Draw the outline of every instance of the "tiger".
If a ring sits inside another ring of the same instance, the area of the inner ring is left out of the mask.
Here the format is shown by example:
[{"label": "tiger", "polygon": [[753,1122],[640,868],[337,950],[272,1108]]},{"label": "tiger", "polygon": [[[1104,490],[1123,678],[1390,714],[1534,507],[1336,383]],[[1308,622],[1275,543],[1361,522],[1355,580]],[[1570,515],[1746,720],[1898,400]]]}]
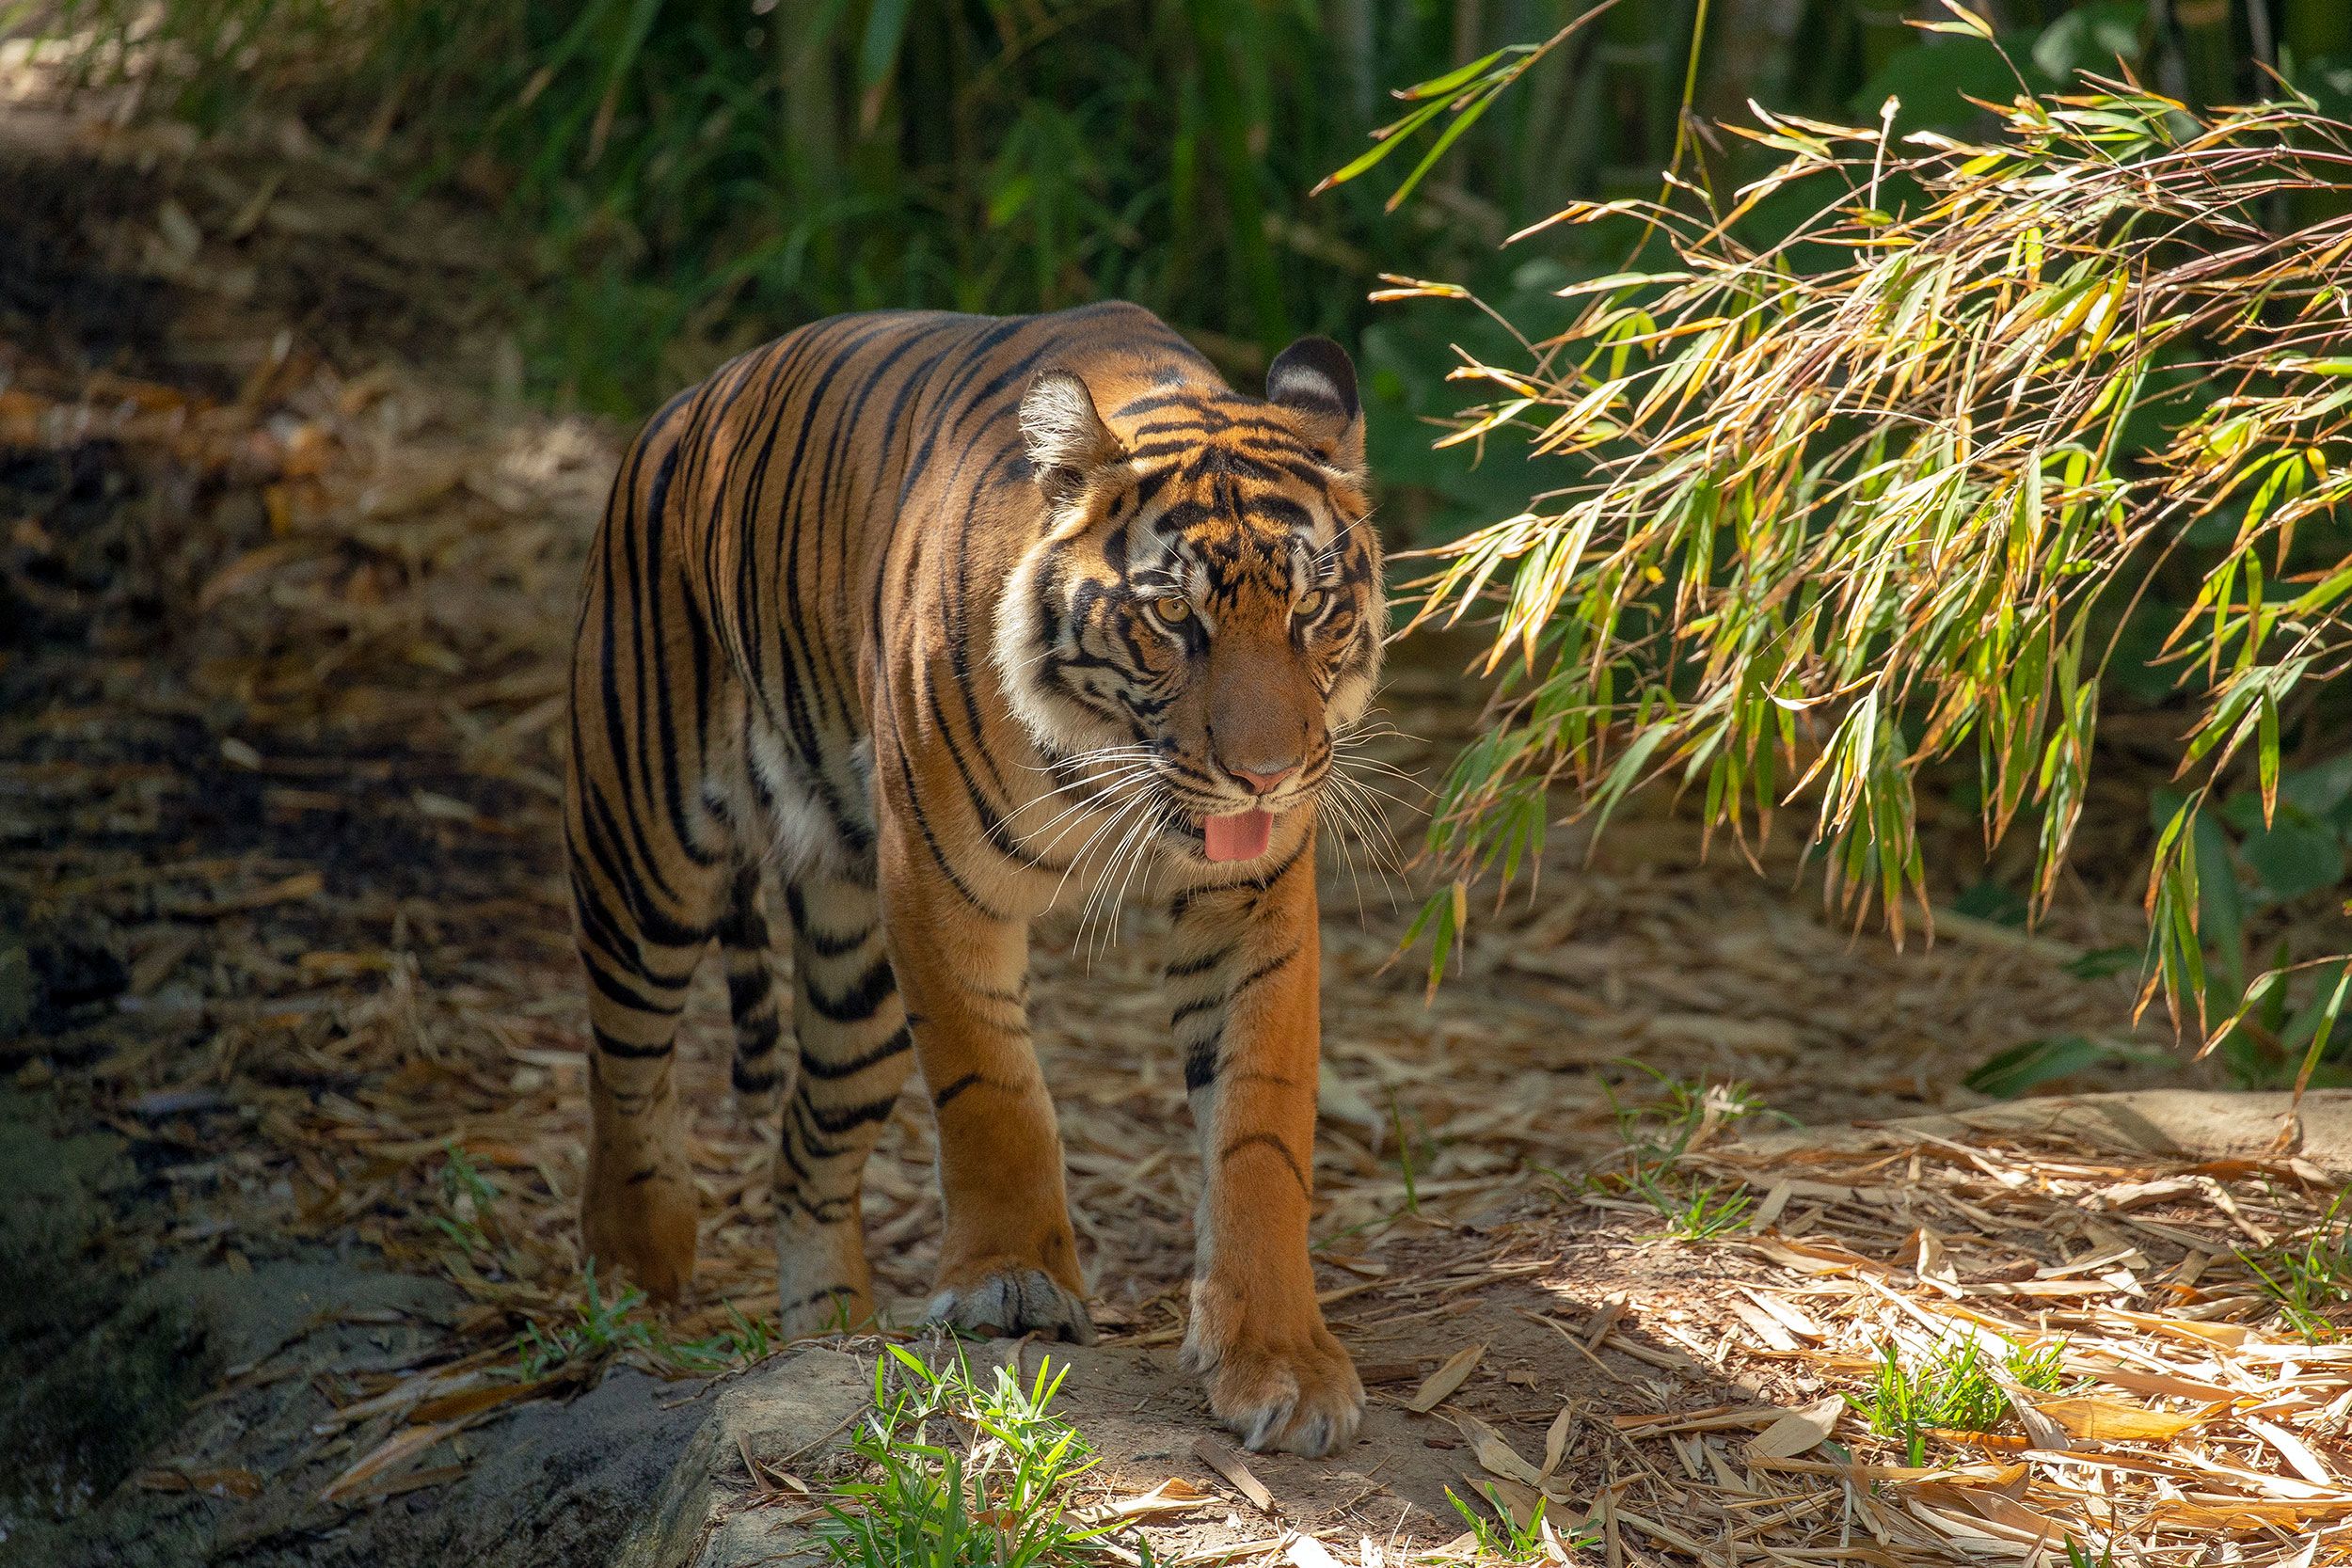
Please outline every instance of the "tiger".
[{"label": "tiger", "polygon": [[[1249,1447],[1323,1455],[1351,1441],[1365,1400],[1357,1371],[1320,1312],[1308,1247],[1320,1043],[1317,811],[1375,693],[1388,623],[1354,364],[1329,338],[1303,337],[1269,362],[1263,399],[1238,394],[1185,339],[1140,306],[1108,303],[1016,318],[897,310],[817,321],[734,360],[653,414],[627,451],[590,552],[570,673],[565,858],[591,1013],[582,1252],[667,1301],[689,1287],[699,1211],[683,1136],[673,1043],[699,958],[720,948],[736,1037],[732,1085],[757,1115],[782,1115],[774,1179],[781,1332],[789,1338],[876,1323],[860,1208],[862,1168],[916,1066],[934,1117],[944,1221],[930,1317],[959,1331],[1092,1341],[1056,1116],[1027,1029],[1029,928],[1049,909],[1136,884],[1167,898],[1166,996],[1204,1164],[1182,1365],[1204,1380],[1211,1413]],[[790,1041],[771,958],[769,888],[780,887],[790,943]]]}]

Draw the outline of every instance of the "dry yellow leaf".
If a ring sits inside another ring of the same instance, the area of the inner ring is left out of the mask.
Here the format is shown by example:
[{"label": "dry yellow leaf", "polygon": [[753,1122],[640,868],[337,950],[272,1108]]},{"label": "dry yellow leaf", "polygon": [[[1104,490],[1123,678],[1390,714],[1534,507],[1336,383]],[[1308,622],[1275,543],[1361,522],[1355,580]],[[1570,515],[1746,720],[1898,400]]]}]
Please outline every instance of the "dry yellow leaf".
[{"label": "dry yellow leaf", "polygon": [[2150,1410],[2118,1402],[2084,1396],[2035,1400],[2033,1408],[2063,1429],[2070,1437],[2102,1441],[2166,1441],[2206,1418],[2205,1413],[2180,1414]]},{"label": "dry yellow leaf", "polygon": [[1406,1403],[1406,1409],[1425,1415],[1459,1388],[1484,1355],[1486,1346],[1482,1341],[1468,1346],[1452,1356],[1430,1376]]},{"label": "dry yellow leaf", "polygon": [[1529,1488],[1539,1487],[1543,1478],[1541,1473],[1522,1456],[1491,1426],[1474,1416],[1464,1415],[1456,1418],[1456,1426],[1470,1445],[1473,1455],[1481,1466],[1491,1474],[1508,1479]]},{"label": "dry yellow leaf", "polygon": [[1842,1395],[1830,1395],[1806,1406],[1780,1417],[1745,1446],[1750,1459],[1790,1459],[1808,1451],[1830,1436],[1846,1403]]}]

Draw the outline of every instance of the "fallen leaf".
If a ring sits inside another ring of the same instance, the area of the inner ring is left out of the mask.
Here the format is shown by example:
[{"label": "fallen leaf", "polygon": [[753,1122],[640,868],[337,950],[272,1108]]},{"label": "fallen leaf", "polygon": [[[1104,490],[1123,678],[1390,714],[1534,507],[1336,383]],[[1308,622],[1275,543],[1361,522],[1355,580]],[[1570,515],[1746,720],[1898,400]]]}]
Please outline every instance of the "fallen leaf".
[{"label": "fallen leaf", "polygon": [[2058,1424],[2071,1437],[2101,1441],[2166,1441],[2207,1418],[2203,1412],[2184,1415],[2145,1409],[2135,1405],[2086,1396],[2034,1400],[2033,1406],[2040,1414]]},{"label": "fallen leaf", "polygon": [[1284,1560],[1295,1568],[1343,1568],[1337,1559],[1322,1544],[1310,1537],[1299,1535],[1292,1538],[1285,1549]]},{"label": "fallen leaf", "polygon": [[1102,1506],[1098,1513],[1101,1518],[1138,1519],[1196,1509],[1216,1501],[1216,1497],[1179,1476],[1163,1481],[1147,1492],[1113,1500]]},{"label": "fallen leaf", "polygon": [[1194,1446],[1194,1455],[1222,1477],[1260,1512],[1271,1515],[1278,1512],[1270,1493],[1236,1453],[1217,1439],[1204,1436],[1197,1440]]},{"label": "fallen leaf", "polygon": [[1490,1473],[1532,1488],[1540,1486],[1543,1475],[1523,1457],[1489,1424],[1473,1416],[1463,1415],[1456,1418],[1456,1425],[1470,1445],[1473,1455],[1481,1465]]},{"label": "fallen leaf", "polygon": [[1545,1455],[1539,1473],[1548,1478],[1557,1469],[1564,1457],[1572,1419],[1572,1406],[1565,1403],[1548,1429],[1545,1445]]},{"label": "fallen leaf", "polygon": [[319,1500],[326,1502],[346,1501],[375,1489],[377,1479],[421,1454],[459,1429],[458,1422],[405,1426],[357,1461],[320,1492]]},{"label": "fallen leaf", "polygon": [[1842,1395],[1831,1395],[1781,1417],[1746,1445],[1747,1455],[1754,1460],[1786,1460],[1804,1454],[1829,1438],[1847,1404]]},{"label": "fallen leaf", "polygon": [[1406,1408],[1416,1413],[1427,1414],[1460,1387],[1485,1354],[1486,1347],[1482,1341],[1467,1346],[1451,1357],[1430,1376],[1406,1403]]},{"label": "fallen leaf", "polygon": [[240,1467],[188,1468],[163,1466],[143,1470],[134,1479],[140,1489],[160,1492],[195,1492],[244,1499],[258,1496],[264,1486],[260,1477],[250,1470]]}]

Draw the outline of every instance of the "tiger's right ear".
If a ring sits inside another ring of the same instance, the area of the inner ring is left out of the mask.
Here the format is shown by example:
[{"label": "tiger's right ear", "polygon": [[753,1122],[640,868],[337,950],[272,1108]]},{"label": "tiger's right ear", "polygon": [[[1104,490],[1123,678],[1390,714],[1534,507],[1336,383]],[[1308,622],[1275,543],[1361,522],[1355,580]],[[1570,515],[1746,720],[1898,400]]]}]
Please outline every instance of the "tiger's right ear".
[{"label": "tiger's right ear", "polygon": [[1021,400],[1019,419],[1027,457],[1038,483],[1050,501],[1064,501],[1078,494],[1096,473],[1125,459],[1125,451],[1101,417],[1084,382],[1069,372],[1054,371],[1038,375]]}]

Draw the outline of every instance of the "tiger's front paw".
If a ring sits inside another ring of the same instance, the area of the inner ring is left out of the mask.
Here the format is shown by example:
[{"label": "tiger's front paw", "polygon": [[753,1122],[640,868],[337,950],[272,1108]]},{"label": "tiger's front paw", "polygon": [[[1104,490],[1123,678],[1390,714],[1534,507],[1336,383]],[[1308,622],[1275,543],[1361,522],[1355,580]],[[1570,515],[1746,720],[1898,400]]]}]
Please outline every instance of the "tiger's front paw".
[{"label": "tiger's front paw", "polygon": [[1253,1314],[1230,1302],[1221,1311],[1212,1305],[1212,1287],[1195,1283],[1194,1311],[1182,1355],[1186,1370],[1204,1375],[1213,1414],[1254,1451],[1272,1449],[1320,1458],[1352,1442],[1366,1399],[1349,1355],[1325,1326],[1311,1303],[1287,1325],[1279,1313]]},{"label": "tiger's front paw", "polygon": [[1084,1345],[1095,1342],[1096,1333],[1082,1300],[1040,1266],[1017,1259],[1000,1258],[975,1259],[944,1275],[928,1307],[929,1318],[968,1333],[1008,1337],[1032,1333]]}]

